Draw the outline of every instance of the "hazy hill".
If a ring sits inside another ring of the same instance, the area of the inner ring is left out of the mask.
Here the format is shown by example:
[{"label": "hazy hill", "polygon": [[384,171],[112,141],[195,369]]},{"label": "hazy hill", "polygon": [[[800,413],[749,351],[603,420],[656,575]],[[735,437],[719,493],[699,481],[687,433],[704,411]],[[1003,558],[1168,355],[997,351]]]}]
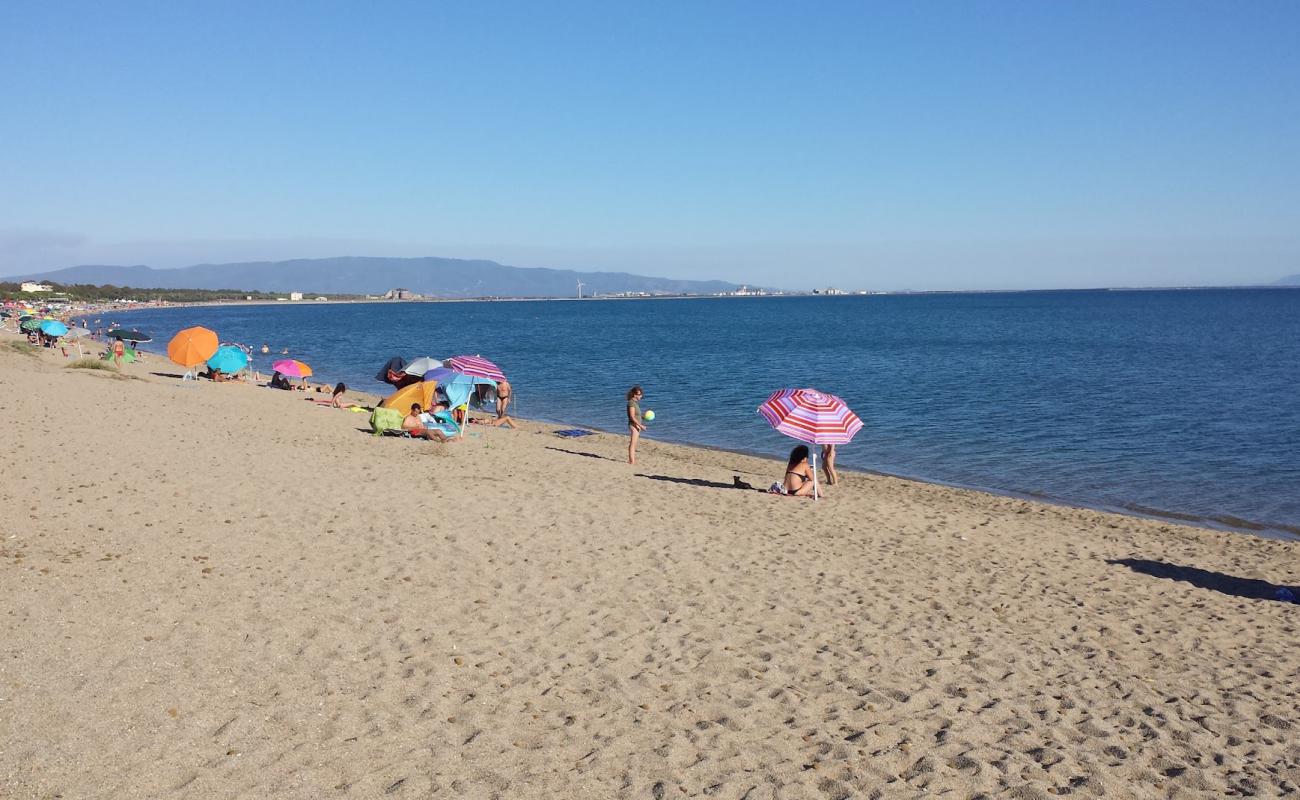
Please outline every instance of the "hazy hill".
[{"label": "hazy hill", "polygon": [[236,289],[286,293],[296,291],[325,294],[380,294],[392,288],[403,288],[423,294],[447,297],[506,296],[519,297],[573,297],[579,279],[584,283],[584,294],[624,292],[679,293],[709,293],[733,290],[737,285],[719,281],[678,280],[617,273],[512,267],[485,260],[464,260],[432,257],[414,258],[341,257],[336,258],[198,265],[176,269],[155,269],[145,266],[84,265],[33,275],[24,273],[20,278],[36,278],[58,282],[177,289]]},{"label": "hazy hill", "polygon": [[1276,282],[1279,285],[1300,285],[1300,274],[1285,277]]}]

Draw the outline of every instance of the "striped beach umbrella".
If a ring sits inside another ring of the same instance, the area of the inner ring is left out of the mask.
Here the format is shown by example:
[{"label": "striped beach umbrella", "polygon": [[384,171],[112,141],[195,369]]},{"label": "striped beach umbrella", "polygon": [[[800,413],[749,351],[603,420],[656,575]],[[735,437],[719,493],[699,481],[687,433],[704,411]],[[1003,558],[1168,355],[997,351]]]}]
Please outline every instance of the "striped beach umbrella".
[{"label": "striped beach umbrella", "polygon": [[776,391],[758,409],[758,413],[763,416],[774,429],[785,435],[805,442],[817,444],[848,444],[862,427],[862,422],[839,397],[808,388],[796,389],[784,389]]},{"label": "striped beach umbrella", "polygon": [[462,355],[453,357],[446,362],[446,366],[456,371],[469,376],[485,378],[498,382],[506,380],[504,373],[496,364],[479,356]]},{"label": "striped beach umbrella", "polygon": [[[797,440],[814,444],[847,444],[864,425],[839,397],[808,388],[777,390],[756,410],[778,432]],[[818,498],[816,451],[813,451],[812,460],[814,499]]]}]

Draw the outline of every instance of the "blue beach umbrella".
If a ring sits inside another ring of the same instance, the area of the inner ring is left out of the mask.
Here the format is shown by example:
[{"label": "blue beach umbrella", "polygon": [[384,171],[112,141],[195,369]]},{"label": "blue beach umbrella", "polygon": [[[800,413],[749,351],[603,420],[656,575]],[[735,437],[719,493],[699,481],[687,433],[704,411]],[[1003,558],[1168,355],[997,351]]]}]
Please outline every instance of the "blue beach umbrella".
[{"label": "blue beach umbrella", "polygon": [[455,408],[467,404],[474,391],[474,387],[481,385],[496,387],[497,382],[487,378],[467,375],[460,373],[455,373],[444,380],[438,380],[438,388],[446,393],[450,407]]},{"label": "blue beach umbrella", "polygon": [[46,320],[41,323],[39,327],[44,334],[51,336],[62,336],[67,334],[68,330],[67,326],[56,320]]},{"label": "blue beach umbrella", "polygon": [[442,383],[459,374],[453,370],[445,367],[439,367],[425,372],[422,379],[427,382],[430,381],[435,381]]},{"label": "blue beach umbrella", "polygon": [[207,362],[209,368],[227,374],[233,374],[240,371],[248,366],[248,357],[239,347],[223,344]]}]

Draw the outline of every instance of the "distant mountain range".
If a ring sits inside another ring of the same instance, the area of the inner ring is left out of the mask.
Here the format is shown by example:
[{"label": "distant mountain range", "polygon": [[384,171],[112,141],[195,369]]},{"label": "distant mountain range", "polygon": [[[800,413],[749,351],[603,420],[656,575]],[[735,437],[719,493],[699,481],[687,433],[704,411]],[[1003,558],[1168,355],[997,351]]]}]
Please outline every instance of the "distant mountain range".
[{"label": "distant mountain range", "polygon": [[82,265],[40,274],[23,274],[15,278],[44,280],[67,284],[92,284],[167,289],[218,289],[288,293],[381,295],[394,287],[438,297],[568,297],[576,295],[578,282],[582,281],[584,295],[636,292],[663,294],[707,294],[735,290],[738,285],[719,281],[678,280],[619,273],[512,267],[491,261],[438,258],[341,257],[270,262],[204,264],[174,269],[156,269],[145,266]]},{"label": "distant mountain range", "polygon": [[1279,285],[1289,286],[1294,285],[1300,286],[1300,274],[1297,274],[1285,277],[1276,282]]}]

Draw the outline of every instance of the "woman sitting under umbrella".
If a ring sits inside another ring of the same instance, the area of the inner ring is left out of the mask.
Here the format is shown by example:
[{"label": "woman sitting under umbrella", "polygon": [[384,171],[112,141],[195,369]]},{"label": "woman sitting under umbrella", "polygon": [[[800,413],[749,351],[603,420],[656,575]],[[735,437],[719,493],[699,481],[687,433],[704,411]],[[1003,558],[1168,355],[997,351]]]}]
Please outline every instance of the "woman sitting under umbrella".
[{"label": "woman sitting under umbrella", "polygon": [[788,462],[782,485],[785,494],[793,496],[812,496],[814,491],[814,477],[808,461],[809,457],[809,448],[805,445],[798,445],[792,449]]}]

